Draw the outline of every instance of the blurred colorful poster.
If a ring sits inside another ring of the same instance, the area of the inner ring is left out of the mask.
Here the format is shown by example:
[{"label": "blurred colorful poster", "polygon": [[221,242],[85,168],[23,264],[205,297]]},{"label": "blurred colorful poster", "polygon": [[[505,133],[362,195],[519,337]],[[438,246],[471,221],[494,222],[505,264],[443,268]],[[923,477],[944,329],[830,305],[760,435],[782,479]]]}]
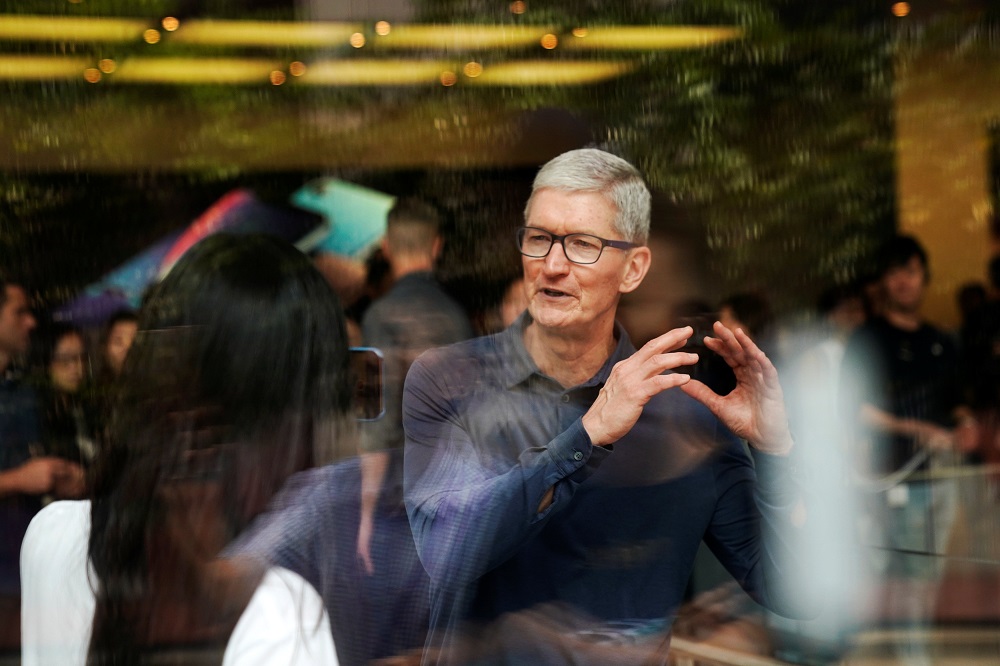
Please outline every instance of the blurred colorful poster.
[{"label": "blurred colorful poster", "polygon": [[292,194],[291,201],[297,207],[312,211],[324,216],[329,226],[329,232],[311,249],[363,260],[386,233],[386,217],[395,202],[395,197],[366,187],[335,178],[321,178],[310,182]]},{"label": "blurred colorful poster", "polygon": [[184,232],[166,254],[160,268],[160,276],[165,275],[185,252],[202,239],[219,232],[244,234],[263,233],[279,237],[295,245],[304,252],[312,251],[318,242],[329,233],[328,224],[322,215],[300,208],[287,208],[268,205],[258,200],[249,189],[235,189],[223,196],[199,216]]},{"label": "blurred colorful poster", "polygon": [[60,321],[70,321],[80,326],[98,326],[119,310],[138,308],[146,289],[161,278],[188,249],[207,236],[221,232],[242,234],[253,233],[264,233],[279,237],[295,245],[304,252],[310,252],[319,241],[328,236],[329,228],[324,216],[308,210],[264,204],[248,189],[236,189],[227,193],[208,208],[187,227],[164,238],[85,288],[79,296],[54,310],[53,317]]}]

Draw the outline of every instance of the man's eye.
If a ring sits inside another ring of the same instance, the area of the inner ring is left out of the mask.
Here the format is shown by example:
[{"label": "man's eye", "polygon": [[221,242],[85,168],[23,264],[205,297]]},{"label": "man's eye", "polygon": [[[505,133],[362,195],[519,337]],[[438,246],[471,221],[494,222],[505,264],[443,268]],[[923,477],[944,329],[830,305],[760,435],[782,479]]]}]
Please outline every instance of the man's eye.
[{"label": "man's eye", "polygon": [[548,243],[551,239],[551,235],[539,233],[530,234],[527,238],[528,242],[537,243]]},{"label": "man's eye", "polygon": [[591,239],[578,237],[573,237],[571,241],[572,246],[581,251],[594,251],[599,249],[600,245]]}]

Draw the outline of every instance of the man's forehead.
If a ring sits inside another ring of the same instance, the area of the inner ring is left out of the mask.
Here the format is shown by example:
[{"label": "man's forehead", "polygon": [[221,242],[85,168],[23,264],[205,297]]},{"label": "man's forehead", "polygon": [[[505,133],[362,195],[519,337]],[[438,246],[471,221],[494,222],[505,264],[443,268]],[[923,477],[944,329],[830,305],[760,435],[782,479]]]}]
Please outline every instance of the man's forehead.
[{"label": "man's forehead", "polygon": [[[586,191],[572,192],[547,188],[537,191],[528,212],[527,223],[544,227],[556,223],[591,227],[596,226],[613,228],[616,212],[613,204],[603,193]],[[575,231],[588,231],[582,228]]]}]

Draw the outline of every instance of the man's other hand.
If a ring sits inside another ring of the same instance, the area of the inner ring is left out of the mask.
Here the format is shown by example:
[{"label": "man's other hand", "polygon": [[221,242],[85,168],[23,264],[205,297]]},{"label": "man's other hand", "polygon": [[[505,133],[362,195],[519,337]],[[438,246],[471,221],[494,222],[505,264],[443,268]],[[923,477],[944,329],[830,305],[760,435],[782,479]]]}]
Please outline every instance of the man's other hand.
[{"label": "man's other hand", "polygon": [[720,355],[733,370],[737,381],[736,387],[727,395],[720,396],[700,381],[691,380],[681,387],[687,394],[706,405],[734,434],[748,441],[751,446],[765,453],[784,455],[790,451],[793,444],[783,397],[777,371],[771,362],[742,329],[731,331],[717,321],[712,327],[717,337],[706,337],[704,342],[707,348]]}]

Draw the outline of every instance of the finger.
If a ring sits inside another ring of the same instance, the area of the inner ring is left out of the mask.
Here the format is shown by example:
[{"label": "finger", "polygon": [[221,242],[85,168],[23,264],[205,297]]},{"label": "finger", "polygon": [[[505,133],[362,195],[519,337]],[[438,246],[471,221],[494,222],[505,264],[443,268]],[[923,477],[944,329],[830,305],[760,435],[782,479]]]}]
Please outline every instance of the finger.
[{"label": "finger", "polygon": [[[716,339],[706,338],[706,346],[720,355],[733,370],[747,369],[754,373],[764,375],[767,371],[765,366],[771,364],[765,354],[756,345],[745,331],[741,328],[731,330],[716,321],[715,330],[720,337]],[[777,375],[775,370],[773,376],[764,380],[777,381]]]},{"label": "finger", "polygon": [[698,380],[692,379],[681,386],[681,390],[694,399],[706,406],[716,416],[723,397],[715,392],[705,384]]},{"label": "finger", "polygon": [[717,338],[706,336],[703,341],[706,347],[725,361],[730,368],[736,368],[738,364],[731,354],[727,345],[721,340]]},{"label": "finger", "polygon": [[769,362],[763,351],[757,346],[746,332],[741,328],[737,328],[734,332],[734,338],[741,348],[748,363],[760,365],[762,369],[764,364]]},{"label": "finger", "polygon": [[693,328],[689,326],[673,329],[649,341],[632,356],[642,362],[657,354],[675,350],[684,345],[693,333]]},{"label": "finger", "polygon": [[658,375],[667,370],[675,369],[679,367],[693,365],[699,362],[699,354],[691,352],[671,352],[653,356],[648,363],[648,367],[650,371],[649,376]]},{"label": "finger", "polygon": [[[725,346],[725,352],[729,354],[733,359],[738,361],[743,360],[746,351],[736,333],[722,324],[721,322],[717,321],[713,324],[713,330]],[[742,333],[742,329],[737,328],[739,329],[735,330]],[[745,332],[742,336],[746,337]]]},{"label": "finger", "polygon": [[777,370],[764,351],[760,349],[744,331],[738,329],[736,336],[746,350],[747,354],[752,358],[754,363],[762,374],[766,385],[770,388],[780,386]]},{"label": "finger", "polygon": [[655,389],[651,394],[655,394],[679,386],[683,386],[691,381],[690,375],[682,373],[671,373],[667,374],[662,374],[654,376],[650,380]]}]

